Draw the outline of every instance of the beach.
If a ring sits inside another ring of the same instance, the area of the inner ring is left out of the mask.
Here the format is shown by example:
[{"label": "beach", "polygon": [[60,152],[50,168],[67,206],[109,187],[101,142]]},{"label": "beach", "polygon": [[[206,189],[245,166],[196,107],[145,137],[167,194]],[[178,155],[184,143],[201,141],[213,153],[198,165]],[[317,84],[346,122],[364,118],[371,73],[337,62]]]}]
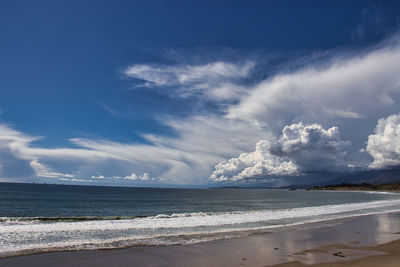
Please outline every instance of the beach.
[{"label": "beach", "polygon": [[46,253],[12,257],[0,259],[0,266],[142,266],[281,266],[302,266],[306,265],[327,266],[400,266],[400,212],[361,216],[307,224],[284,228],[276,232],[255,234],[244,237],[224,239],[185,245],[134,247],[120,249],[75,251]]},{"label": "beach", "polygon": [[400,266],[400,0],[272,1],[96,0],[65,1],[0,0],[0,267],[92,267],[165,266],[169,267],[302,266]]}]

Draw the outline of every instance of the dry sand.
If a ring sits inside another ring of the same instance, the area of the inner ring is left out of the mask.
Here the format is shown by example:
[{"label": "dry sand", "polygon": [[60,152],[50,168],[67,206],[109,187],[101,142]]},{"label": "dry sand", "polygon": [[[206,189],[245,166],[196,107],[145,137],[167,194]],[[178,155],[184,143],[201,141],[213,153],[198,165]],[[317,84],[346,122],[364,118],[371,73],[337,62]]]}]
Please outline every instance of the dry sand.
[{"label": "dry sand", "polygon": [[192,267],[201,266],[269,266],[273,265],[286,266],[400,266],[400,213],[371,215],[300,226],[289,229],[284,229],[278,232],[258,234],[246,237],[219,240],[190,245],[150,247],[135,247],[123,249],[64,252],[47,253],[0,259],[0,266],[41,266],[88,266],[188,266]]}]

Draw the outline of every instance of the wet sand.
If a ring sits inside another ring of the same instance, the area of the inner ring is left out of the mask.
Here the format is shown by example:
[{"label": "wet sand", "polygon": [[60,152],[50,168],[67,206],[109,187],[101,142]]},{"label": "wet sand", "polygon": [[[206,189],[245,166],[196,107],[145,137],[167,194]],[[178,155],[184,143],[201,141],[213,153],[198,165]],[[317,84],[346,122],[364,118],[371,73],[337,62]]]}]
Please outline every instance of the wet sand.
[{"label": "wet sand", "polygon": [[270,233],[266,233],[237,238],[219,240],[189,245],[185,245],[150,247],[135,247],[122,249],[63,252],[48,253],[0,259],[0,266],[90,266],[188,266],[192,267],[201,266],[269,266],[273,265],[286,266],[303,266],[307,265],[326,266],[400,266],[400,213],[370,215],[305,225]]},{"label": "wet sand", "polygon": [[290,267],[313,266],[321,267],[336,266],[372,267],[379,266],[390,266],[396,267],[400,266],[400,240],[396,240],[385,244],[375,246],[365,247],[355,247],[340,245],[334,245],[323,247],[313,251],[309,251],[304,253],[332,253],[332,251],[340,251],[334,255],[341,257],[345,257],[361,251],[365,251],[366,252],[370,251],[374,253],[380,252],[382,255],[369,256],[357,259],[350,260],[346,261],[340,261],[326,262],[317,264],[309,265],[303,263],[299,261],[289,262],[277,265],[274,266],[279,267]]}]

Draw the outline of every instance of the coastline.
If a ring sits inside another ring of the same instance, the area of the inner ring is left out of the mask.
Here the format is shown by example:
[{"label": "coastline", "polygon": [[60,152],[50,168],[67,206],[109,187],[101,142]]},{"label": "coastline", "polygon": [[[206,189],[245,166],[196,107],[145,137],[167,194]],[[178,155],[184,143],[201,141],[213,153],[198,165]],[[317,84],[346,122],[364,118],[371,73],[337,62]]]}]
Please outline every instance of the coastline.
[{"label": "coastline", "polygon": [[383,184],[375,185],[366,183],[356,184],[346,183],[342,183],[340,184],[331,185],[319,186],[315,186],[308,188],[307,189],[307,190],[318,191],[362,191],[381,192],[400,193],[400,183]]},{"label": "coastline", "polygon": [[366,256],[374,262],[391,260],[399,263],[400,257],[392,255],[394,251],[400,252],[400,212],[361,216],[314,223],[293,227],[270,233],[262,233],[245,237],[225,239],[186,245],[157,246],[149,247],[134,247],[121,249],[56,252],[13,257],[0,259],[0,266],[108,266],[112,265],[125,266],[246,266],[301,266],[315,264],[322,266],[328,262],[331,267],[333,262],[345,267],[348,263],[365,263]]}]

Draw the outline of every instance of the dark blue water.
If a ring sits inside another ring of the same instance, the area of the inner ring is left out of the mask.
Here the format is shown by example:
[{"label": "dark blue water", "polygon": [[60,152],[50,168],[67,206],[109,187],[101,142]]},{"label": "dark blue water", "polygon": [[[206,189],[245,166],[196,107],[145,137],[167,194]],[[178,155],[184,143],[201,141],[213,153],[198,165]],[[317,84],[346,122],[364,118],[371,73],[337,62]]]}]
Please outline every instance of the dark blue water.
[{"label": "dark blue water", "polygon": [[294,191],[284,190],[250,189],[173,189],[83,186],[32,184],[0,183],[0,217],[68,217],[91,216],[105,217],[110,216],[147,216],[151,215],[196,212],[223,212],[286,209],[347,203],[367,202],[377,200],[384,200],[397,197],[397,195],[373,194],[367,194],[360,192],[331,192],[298,190]]}]

